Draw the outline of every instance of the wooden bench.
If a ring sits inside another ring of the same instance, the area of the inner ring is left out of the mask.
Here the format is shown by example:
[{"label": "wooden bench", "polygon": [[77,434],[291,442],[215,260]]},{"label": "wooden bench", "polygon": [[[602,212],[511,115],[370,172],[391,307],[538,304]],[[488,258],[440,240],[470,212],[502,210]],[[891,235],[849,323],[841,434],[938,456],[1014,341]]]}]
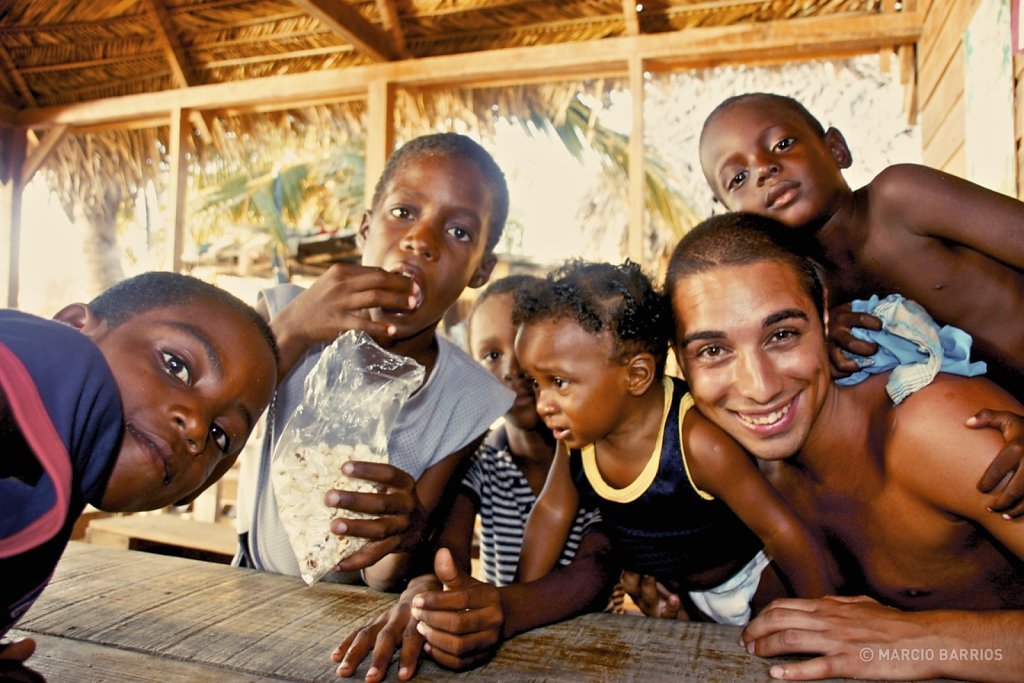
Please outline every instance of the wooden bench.
[{"label": "wooden bench", "polygon": [[112,547],[143,550],[154,544],[195,550],[219,556],[222,562],[234,555],[237,545],[237,535],[232,525],[191,519],[172,514],[154,514],[119,516],[91,520],[85,532],[85,542]]}]

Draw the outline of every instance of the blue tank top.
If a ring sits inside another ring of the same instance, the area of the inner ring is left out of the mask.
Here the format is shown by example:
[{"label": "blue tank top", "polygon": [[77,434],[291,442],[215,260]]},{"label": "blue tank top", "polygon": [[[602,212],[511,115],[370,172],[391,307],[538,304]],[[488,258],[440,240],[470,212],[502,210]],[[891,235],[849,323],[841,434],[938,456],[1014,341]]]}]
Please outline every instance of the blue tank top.
[{"label": "blue tank top", "polygon": [[[764,545],[722,501],[700,495],[688,475],[680,434],[683,417],[692,402],[686,394],[686,384],[679,379],[666,377],[664,381],[668,409],[665,413],[660,454],[656,472],[649,486],[638,495],[622,502],[608,499],[596,490],[608,491],[612,488],[600,479],[596,466],[585,466],[583,453],[573,450],[570,463],[573,479],[580,494],[581,507],[598,507],[616,552],[624,569],[667,579],[671,577],[684,582],[686,577],[736,562],[741,566],[751,559]],[[593,485],[589,476],[597,479]]]}]

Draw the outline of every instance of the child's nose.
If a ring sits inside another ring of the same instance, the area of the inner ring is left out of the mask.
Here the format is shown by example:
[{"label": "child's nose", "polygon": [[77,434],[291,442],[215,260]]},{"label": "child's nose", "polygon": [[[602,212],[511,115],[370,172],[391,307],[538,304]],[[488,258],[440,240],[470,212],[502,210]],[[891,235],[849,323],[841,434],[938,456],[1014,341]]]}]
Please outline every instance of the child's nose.
[{"label": "child's nose", "polygon": [[781,170],[781,166],[777,160],[773,157],[768,157],[761,160],[758,165],[758,185],[762,185],[766,180],[778,174]]},{"label": "child's nose", "polygon": [[173,421],[180,432],[190,453],[198,455],[205,451],[207,437],[209,433],[205,421],[195,412],[184,406],[180,406],[174,410]]},{"label": "child's nose", "polygon": [[439,231],[427,220],[418,220],[406,232],[401,241],[402,250],[414,252],[426,260],[435,260],[438,254],[437,235]]}]

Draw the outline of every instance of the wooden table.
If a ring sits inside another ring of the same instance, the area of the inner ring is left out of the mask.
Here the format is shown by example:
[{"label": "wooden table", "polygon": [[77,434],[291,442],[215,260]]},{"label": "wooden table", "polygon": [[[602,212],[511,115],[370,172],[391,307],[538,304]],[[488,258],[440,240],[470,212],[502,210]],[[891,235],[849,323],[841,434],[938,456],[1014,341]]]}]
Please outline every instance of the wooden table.
[{"label": "wooden table", "polygon": [[[71,542],[49,587],[11,634],[35,637],[39,646],[28,667],[49,681],[161,681],[337,681],[329,654],[346,634],[392,604],[396,596],[358,587],[319,583],[309,588],[299,579],[204,562]],[[457,675],[424,659],[415,680],[590,681],[767,681],[770,661],[748,655],[738,644],[739,628],[712,624],[693,624],[623,615],[591,614],[527,633],[506,642],[491,663]],[[350,680],[362,680],[367,663]],[[391,665],[389,680],[396,680],[397,665]]]}]

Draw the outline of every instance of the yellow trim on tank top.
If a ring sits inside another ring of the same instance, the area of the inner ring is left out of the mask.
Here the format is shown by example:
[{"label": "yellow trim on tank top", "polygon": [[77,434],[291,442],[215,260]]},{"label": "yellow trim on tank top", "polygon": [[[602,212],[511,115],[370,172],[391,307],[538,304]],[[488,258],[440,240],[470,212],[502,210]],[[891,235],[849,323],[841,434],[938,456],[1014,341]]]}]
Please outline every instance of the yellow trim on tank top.
[{"label": "yellow trim on tank top", "polygon": [[704,500],[714,500],[714,496],[697,487],[694,481],[688,465],[684,446],[683,431],[683,422],[686,414],[695,405],[692,397],[687,391],[681,399],[680,404],[678,425],[680,449],[682,460],[688,481],[695,492]]},{"label": "yellow trim on tank top", "polygon": [[588,444],[581,449],[581,456],[585,474],[595,492],[602,498],[613,502],[626,503],[632,502],[645,492],[653,482],[658,472],[663,441],[664,430],[672,402],[674,387],[670,378],[666,376],[663,379],[664,401],[661,425],[653,452],[643,470],[634,481],[622,488],[616,488],[608,484],[603,478],[597,465],[594,444]]}]

